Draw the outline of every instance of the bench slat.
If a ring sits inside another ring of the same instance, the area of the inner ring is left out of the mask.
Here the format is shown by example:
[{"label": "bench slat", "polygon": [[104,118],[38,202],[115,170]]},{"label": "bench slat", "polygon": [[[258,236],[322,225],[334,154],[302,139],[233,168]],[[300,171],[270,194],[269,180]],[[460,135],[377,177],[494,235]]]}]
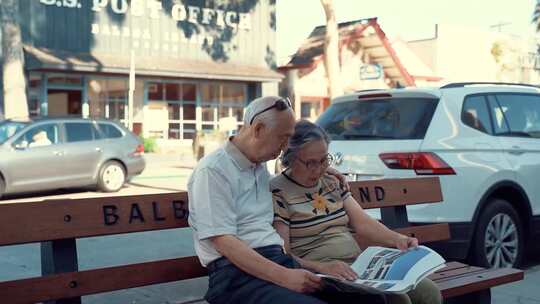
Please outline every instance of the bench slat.
[{"label": "bench slat", "polygon": [[[206,276],[208,272],[200,264],[196,256],[150,262],[75,272],[71,272],[19,280],[0,282],[0,300],[10,300],[10,303],[32,303],[63,298],[68,298],[123,289],[195,278]],[[71,287],[72,285],[74,281],[77,286]]]},{"label": "bench slat", "polygon": [[425,243],[429,242],[446,240],[450,239],[450,229],[448,223],[441,223],[439,224],[431,224],[418,226],[414,226],[394,229],[394,231],[410,236],[416,237],[420,243]]},{"label": "bench slat", "polygon": [[433,203],[437,203],[442,201],[442,193],[440,189],[440,184],[439,177],[427,177],[423,178],[408,178],[386,179],[348,182],[354,199],[365,209],[379,208],[383,207],[400,206],[416,204]]},{"label": "bench slat", "polygon": [[440,273],[448,271],[455,269],[462,268],[470,266],[469,265],[454,261],[446,263],[446,267],[443,268],[438,270],[436,273]]},{"label": "bench slat", "polygon": [[446,280],[460,278],[458,277],[462,277],[474,275],[478,272],[484,271],[486,269],[484,268],[472,266],[467,266],[465,267],[459,268],[442,272],[437,272],[431,275],[430,274],[430,279],[437,282],[442,282]]},{"label": "bench slat", "polygon": [[0,204],[0,246],[63,239],[108,235],[124,233],[156,230],[188,227],[187,216],[187,192],[169,193],[129,196],[119,196],[92,198],[55,200],[27,203],[20,203]]},{"label": "bench slat", "polygon": [[484,269],[480,271],[476,271],[467,276],[463,274],[456,278],[446,278],[443,280],[435,281],[441,291],[443,298],[449,298],[483,290],[496,286],[521,280],[524,278],[524,274],[522,270],[510,268],[503,268],[501,269]]}]

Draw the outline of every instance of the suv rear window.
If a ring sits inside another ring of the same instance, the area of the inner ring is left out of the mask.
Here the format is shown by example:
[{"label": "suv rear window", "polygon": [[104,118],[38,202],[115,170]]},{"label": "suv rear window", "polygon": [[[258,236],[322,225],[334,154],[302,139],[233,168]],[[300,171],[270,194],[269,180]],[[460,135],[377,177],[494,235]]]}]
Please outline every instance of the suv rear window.
[{"label": "suv rear window", "polygon": [[316,123],[326,130],[332,140],[379,139],[423,139],[438,102],[437,98],[392,98],[388,99],[367,100],[359,101],[356,100],[332,104],[321,116]]}]

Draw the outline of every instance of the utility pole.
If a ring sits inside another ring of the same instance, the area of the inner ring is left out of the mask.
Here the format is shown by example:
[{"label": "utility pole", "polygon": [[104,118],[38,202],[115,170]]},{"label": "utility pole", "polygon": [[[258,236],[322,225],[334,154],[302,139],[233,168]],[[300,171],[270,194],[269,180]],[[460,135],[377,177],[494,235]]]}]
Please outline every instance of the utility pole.
[{"label": "utility pole", "polygon": [[134,109],[133,111],[134,103],[135,79],[135,58],[133,38],[132,15],[129,15],[128,18],[129,18],[130,38],[130,65],[129,72],[128,95],[128,116],[127,118],[128,126],[127,126],[130,131],[133,131],[133,123]]},{"label": "utility pole", "polygon": [[502,28],[506,26],[508,26],[512,24],[511,22],[502,22],[502,21],[500,22],[490,26],[490,28],[495,29],[496,27],[497,31],[498,32],[502,32]]}]

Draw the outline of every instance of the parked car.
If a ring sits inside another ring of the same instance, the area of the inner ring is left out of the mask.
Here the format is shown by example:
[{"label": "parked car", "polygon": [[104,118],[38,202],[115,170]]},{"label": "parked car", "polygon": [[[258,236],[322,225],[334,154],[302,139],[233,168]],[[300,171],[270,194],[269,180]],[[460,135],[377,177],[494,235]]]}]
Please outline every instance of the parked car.
[{"label": "parked car", "polygon": [[7,194],[76,187],[91,186],[95,185],[99,190],[106,192],[115,192],[122,188],[125,182],[132,177],[141,173],[145,167],[145,162],[143,157],[144,147],[140,139],[131,132],[114,121],[77,118],[43,118],[32,120],[5,120],[0,122],[0,195]]},{"label": "parked car", "polygon": [[359,92],[337,98],[316,122],[330,134],[332,140],[329,149],[336,160],[334,166],[354,180],[385,178],[440,176],[444,203],[407,206],[409,221],[415,225],[429,223],[450,222],[452,241],[431,244],[446,256],[453,258],[468,258],[478,265],[492,267],[519,266],[526,251],[540,235],[540,92],[537,87],[516,84],[454,83],[432,89],[396,89]]}]

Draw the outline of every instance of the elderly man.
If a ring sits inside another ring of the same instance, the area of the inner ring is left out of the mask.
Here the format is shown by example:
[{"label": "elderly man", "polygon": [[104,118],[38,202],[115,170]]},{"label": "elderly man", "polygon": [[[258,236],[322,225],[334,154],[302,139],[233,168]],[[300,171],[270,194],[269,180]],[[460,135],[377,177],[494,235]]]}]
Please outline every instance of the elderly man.
[{"label": "elderly man", "polygon": [[269,174],[264,163],[278,156],[287,143],[294,130],[294,115],[289,101],[276,96],[257,98],[245,109],[244,125],[237,136],[230,139],[224,146],[201,160],[188,182],[189,206],[189,222],[194,231],[195,250],[201,262],[209,271],[209,288],[205,298],[210,303],[322,303],[330,302],[344,303],[346,295],[316,293],[320,288],[320,278],[313,273],[303,269],[295,268],[299,265],[288,255],[283,253],[283,241],[272,226],[273,218],[272,198],[269,189]]}]

